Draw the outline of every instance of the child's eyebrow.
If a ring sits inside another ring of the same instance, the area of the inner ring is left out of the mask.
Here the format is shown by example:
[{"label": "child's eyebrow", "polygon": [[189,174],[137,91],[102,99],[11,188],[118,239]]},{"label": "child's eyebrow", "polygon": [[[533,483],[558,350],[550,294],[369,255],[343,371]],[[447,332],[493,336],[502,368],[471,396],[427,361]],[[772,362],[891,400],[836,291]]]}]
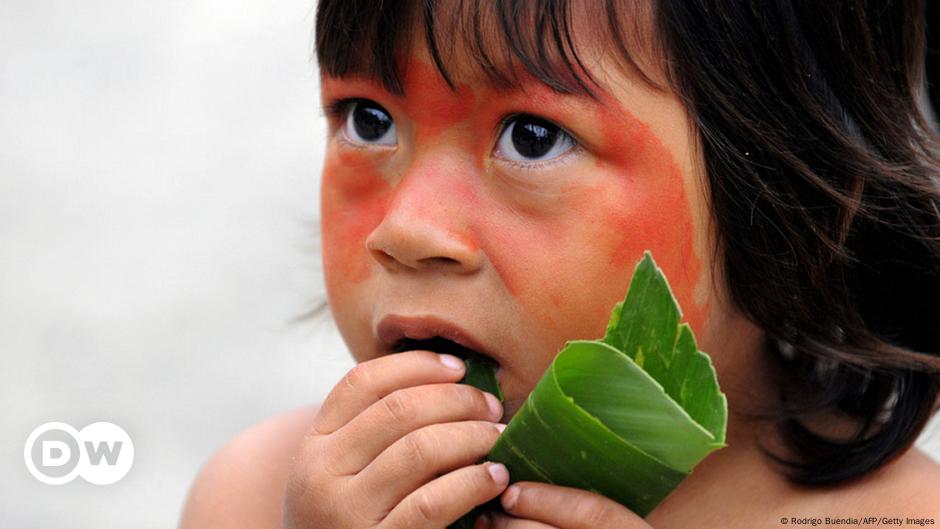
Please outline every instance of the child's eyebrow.
[{"label": "child's eyebrow", "polygon": [[[530,76],[517,79],[511,83],[502,83],[482,74],[471,76],[462,76],[455,81],[456,89],[451,88],[440,78],[442,88],[456,95],[463,87],[468,87],[475,92],[487,92],[491,95],[502,98],[517,98],[521,97],[548,102],[549,98],[555,104],[560,100],[572,104],[595,106],[604,102],[606,91],[598,88],[596,94],[562,91]],[[321,73],[321,88],[330,91],[331,86],[336,89],[353,90],[361,90],[399,99],[407,99],[415,96],[409,93],[407,85],[403,88],[401,93],[396,93],[388,88],[378,76],[368,76],[357,74],[349,74],[338,76]]]},{"label": "child's eyebrow", "polygon": [[557,96],[595,99],[597,90],[604,91],[591,73],[583,69],[579,74],[574,70],[578,67],[559,59],[548,59],[545,64],[545,68],[538,73],[518,64],[513,67],[502,64],[496,64],[493,71],[489,75],[483,65],[477,64],[471,71],[454,77],[454,81],[458,84],[462,82],[475,86],[482,86],[500,95],[508,95],[533,91],[550,92]]}]

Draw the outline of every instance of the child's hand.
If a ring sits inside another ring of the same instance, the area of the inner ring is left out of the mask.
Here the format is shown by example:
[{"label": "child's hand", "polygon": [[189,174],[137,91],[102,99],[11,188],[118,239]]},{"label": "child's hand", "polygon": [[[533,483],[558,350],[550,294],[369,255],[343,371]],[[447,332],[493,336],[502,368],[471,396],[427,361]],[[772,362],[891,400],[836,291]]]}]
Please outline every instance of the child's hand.
[{"label": "child's hand", "polygon": [[[289,529],[442,529],[478,505],[498,496],[509,482],[504,465],[492,463],[474,464],[489,452],[503,426],[495,423],[503,413],[497,398],[468,385],[456,384],[464,375],[464,362],[454,357],[426,351],[412,351],[380,357],[356,366],[334,387],[322,405],[295,458],[286,490],[284,528]],[[453,368],[443,362],[452,361]]]},{"label": "child's hand", "polygon": [[501,499],[502,507],[510,516],[499,513],[491,513],[489,529],[653,529],[644,520],[625,507],[603,496],[583,490],[541,483],[523,481],[515,483],[504,492]]}]

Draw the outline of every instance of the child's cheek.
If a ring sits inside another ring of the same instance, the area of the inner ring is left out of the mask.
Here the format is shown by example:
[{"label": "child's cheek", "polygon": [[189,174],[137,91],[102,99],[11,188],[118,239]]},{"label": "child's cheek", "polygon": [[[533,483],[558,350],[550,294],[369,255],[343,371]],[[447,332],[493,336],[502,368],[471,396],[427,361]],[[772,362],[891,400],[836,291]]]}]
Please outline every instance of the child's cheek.
[{"label": "child's cheek", "polygon": [[701,259],[695,254],[694,231],[690,210],[680,175],[673,175],[659,185],[637,190],[625,189],[620,193],[609,192],[610,201],[597,211],[597,225],[606,228],[597,235],[608,250],[607,262],[611,273],[619,277],[630,277],[644,250],[650,250],[657,264],[664,272],[683,312],[683,320],[689,322],[698,337],[704,330],[704,317],[706,306],[697,304],[694,292],[701,276]]},{"label": "child's cheek", "polygon": [[358,153],[332,150],[328,151],[324,169],[321,189],[322,235],[323,259],[327,285],[333,290],[364,281],[371,275],[371,269],[368,256],[363,250],[366,238],[385,217],[390,193],[390,188],[367,156]]},{"label": "child's cheek", "polygon": [[540,295],[546,292],[547,282],[564,276],[558,268],[562,255],[558,254],[559,249],[568,247],[565,226],[561,223],[531,218],[515,213],[511,208],[491,207],[478,212],[476,230],[480,235],[481,247],[510,295],[523,305],[528,306],[541,302]]},{"label": "child's cheek", "polygon": [[635,122],[623,127],[623,120],[608,118],[599,122],[622,124],[605,132],[611,140],[608,152],[595,167],[579,169],[593,174],[572,178],[575,183],[565,190],[563,199],[552,207],[563,214],[550,218],[531,218],[494,211],[489,213],[485,233],[481,238],[489,248],[485,249],[511,294],[546,330],[555,331],[560,346],[567,339],[595,337],[603,332],[613,305],[624,298],[634,267],[648,248],[666,275],[683,311],[683,320],[690,323],[697,336],[702,336],[707,303],[698,304],[694,293],[702,275],[701,259],[696,253],[696,234],[684,178],[669,151],[643,123]]},{"label": "child's cheek", "polygon": [[645,124],[629,115],[621,115],[621,121],[604,118],[605,135],[611,139],[613,154],[597,167],[611,173],[613,185],[603,195],[602,207],[597,208],[596,225],[603,227],[609,251],[608,263],[612,272],[629,276],[645,250],[650,249],[657,264],[664,272],[683,312],[683,320],[689,322],[697,336],[702,335],[707,304],[698,302],[694,293],[702,277],[701,259],[696,252],[696,232],[689,195],[693,190],[687,182],[669,150]]}]

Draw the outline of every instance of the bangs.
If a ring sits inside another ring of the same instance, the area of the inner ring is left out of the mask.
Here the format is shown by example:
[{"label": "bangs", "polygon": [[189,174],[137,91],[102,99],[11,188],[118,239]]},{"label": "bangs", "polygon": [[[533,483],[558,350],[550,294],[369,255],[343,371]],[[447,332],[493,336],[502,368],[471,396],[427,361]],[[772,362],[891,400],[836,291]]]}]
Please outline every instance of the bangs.
[{"label": "bangs", "polygon": [[[455,89],[461,75],[481,74],[494,86],[508,89],[520,86],[519,72],[524,72],[559,93],[595,96],[600,85],[585,63],[586,52],[600,53],[612,58],[657,90],[664,89],[639,66],[634,54],[640,50],[657,57],[661,48],[653,37],[651,10],[641,9],[640,2],[627,2],[624,7],[619,0],[591,1],[573,0],[452,0],[448,1],[320,0],[316,20],[316,56],[322,73],[334,77],[357,75],[375,80],[391,93],[404,96],[402,71],[416,38],[423,39],[435,67],[450,87]],[[590,35],[590,42],[579,42],[574,35]]]}]

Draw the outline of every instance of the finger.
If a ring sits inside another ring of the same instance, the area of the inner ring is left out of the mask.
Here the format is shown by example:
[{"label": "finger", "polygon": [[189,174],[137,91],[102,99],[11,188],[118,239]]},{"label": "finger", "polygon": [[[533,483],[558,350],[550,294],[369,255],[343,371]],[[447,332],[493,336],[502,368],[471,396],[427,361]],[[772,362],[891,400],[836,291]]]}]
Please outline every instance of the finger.
[{"label": "finger", "polygon": [[351,487],[355,494],[368,498],[370,505],[385,506],[389,511],[410,493],[439,475],[473,464],[486,456],[505,426],[484,421],[465,421],[430,425],[411,432],[395,442],[370,463],[352,480]]},{"label": "finger", "polygon": [[508,484],[509,477],[504,465],[488,462],[478,465],[464,467],[441,476],[411,493],[391,511],[379,525],[377,529],[438,529],[448,526],[478,505],[498,496]]},{"label": "finger", "polygon": [[328,456],[337,459],[331,466],[343,474],[353,474],[359,472],[391,445],[409,433],[431,424],[472,420],[497,421],[502,413],[502,407],[497,398],[472,386],[463,384],[445,383],[425,385],[396,390],[372,405],[330,436],[327,449]]},{"label": "finger", "polygon": [[[330,434],[344,425],[368,407],[390,393],[398,389],[429,383],[457,382],[463,377],[465,369],[463,361],[451,355],[439,354],[429,351],[417,350],[383,356],[358,364],[347,373],[340,382],[335,385],[322,404],[312,426],[315,434]],[[445,362],[451,362],[454,367],[450,367]]]},{"label": "finger", "polygon": [[644,520],[625,507],[601,495],[579,489],[534,482],[517,482],[503,493],[501,500],[504,509],[510,516],[537,521],[567,529],[651,529]]},{"label": "finger", "polygon": [[[485,521],[479,528],[488,529],[558,529],[554,526],[548,525],[541,522],[517,518],[500,513],[488,513],[489,520],[488,525]],[[478,529],[476,525],[473,529]]]}]

